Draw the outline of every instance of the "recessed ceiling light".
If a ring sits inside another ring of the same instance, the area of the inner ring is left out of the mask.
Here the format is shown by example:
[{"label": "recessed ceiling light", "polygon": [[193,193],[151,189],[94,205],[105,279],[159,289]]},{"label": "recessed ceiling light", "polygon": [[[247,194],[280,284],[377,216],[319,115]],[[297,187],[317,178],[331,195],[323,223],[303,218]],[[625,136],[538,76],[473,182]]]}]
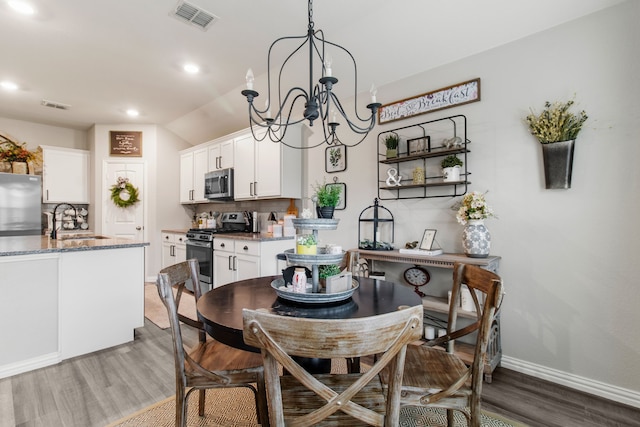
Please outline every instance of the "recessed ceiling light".
[{"label": "recessed ceiling light", "polygon": [[139,112],[137,110],[133,109],[128,109],[126,112],[128,116],[132,117],[136,117],[139,116]]},{"label": "recessed ceiling light", "polygon": [[11,91],[14,91],[18,89],[18,85],[17,84],[10,81],[4,81],[0,83],[0,85],[3,89]]},{"label": "recessed ceiling light", "polygon": [[200,70],[200,69],[197,65],[193,64],[185,64],[183,68],[185,72],[189,73],[190,74],[197,74]]},{"label": "recessed ceiling light", "polygon": [[14,0],[10,0],[12,1],[8,1],[9,6],[13,9],[19,13],[27,15],[33,15],[35,12],[35,8],[30,4],[24,1]]}]

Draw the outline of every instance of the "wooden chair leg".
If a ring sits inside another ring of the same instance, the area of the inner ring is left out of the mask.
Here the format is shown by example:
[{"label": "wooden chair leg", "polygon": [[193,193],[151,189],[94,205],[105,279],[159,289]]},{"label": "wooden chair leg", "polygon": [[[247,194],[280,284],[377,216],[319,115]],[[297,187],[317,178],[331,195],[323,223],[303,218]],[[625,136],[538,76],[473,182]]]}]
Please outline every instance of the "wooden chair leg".
[{"label": "wooden chair leg", "polygon": [[205,402],[205,391],[207,390],[202,389],[200,390],[199,391],[199,410],[198,412],[200,417],[204,416]]},{"label": "wooden chair leg", "polygon": [[262,427],[269,427],[269,422],[268,405],[266,395],[266,388],[264,376],[262,372],[260,372],[257,379],[256,406],[258,422],[260,423]]},{"label": "wooden chair leg", "polygon": [[175,427],[186,427],[187,402],[187,397],[184,388],[178,387],[176,395],[176,412]]},{"label": "wooden chair leg", "polygon": [[447,426],[450,427],[454,427],[455,425],[454,414],[454,410],[448,409],[446,410],[447,416]]}]

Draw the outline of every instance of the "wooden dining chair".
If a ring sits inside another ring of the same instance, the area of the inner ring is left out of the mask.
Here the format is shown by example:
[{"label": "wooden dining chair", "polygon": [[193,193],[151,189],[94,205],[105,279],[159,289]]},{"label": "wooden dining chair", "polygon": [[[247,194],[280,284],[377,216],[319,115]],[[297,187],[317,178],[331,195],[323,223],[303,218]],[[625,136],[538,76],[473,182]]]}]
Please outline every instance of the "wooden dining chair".
[{"label": "wooden dining chair", "polygon": [[[244,338],[246,343],[262,349],[271,426],[286,426],[336,425],[353,426],[363,425],[386,426],[397,426],[399,421],[399,395],[407,343],[421,337],[423,310],[421,305],[382,315],[351,319],[313,319],[288,317],[271,314],[264,310],[243,310]],[[379,353],[378,359],[366,373],[337,374],[309,374],[292,356],[307,358],[352,358]],[[387,366],[391,374],[386,398],[377,374]],[[278,364],[290,375],[279,376]]]},{"label": "wooden dining chair", "polygon": [[[200,290],[198,284],[198,260],[192,259],[161,269],[157,279],[157,286],[160,297],[167,310],[173,339],[176,387],[176,413],[175,426],[186,427],[187,404],[190,393],[195,390],[199,390],[199,415],[204,416],[205,389],[219,388],[246,387],[254,392],[258,421],[264,426],[268,426],[267,407],[261,354],[234,349],[207,337],[202,323],[189,318],[178,313],[176,301],[180,300],[185,288],[185,282],[192,279],[196,303],[200,296]],[[198,344],[189,352],[184,346],[180,321],[198,329]],[[176,298],[172,290],[176,288]]]},{"label": "wooden dining chair", "polygon": [[[503,286],[501,278],[495,274],[476,266],[456,263],[454,267],[452,293],[448,317],[447,334],[421,345],[408,345],[403,378],[401,404],[405,405],[446,408],[447,412],[448,427],[454,425],[453,410],[459,410],[464,414],[470,426],[480,427],[480,406],[484,367],[489,337],[493,322],[501,304],[503,295]],[[460,318],[460,306],[461,288],[465,285],[469,288],[476,310],[475,319],[467,319],[463,322]],[[469,366],[458,356],[456,340],[466,336],[470,337],[474,343]],[[382,373],[383,383],[390,381],[390,373]]]}]

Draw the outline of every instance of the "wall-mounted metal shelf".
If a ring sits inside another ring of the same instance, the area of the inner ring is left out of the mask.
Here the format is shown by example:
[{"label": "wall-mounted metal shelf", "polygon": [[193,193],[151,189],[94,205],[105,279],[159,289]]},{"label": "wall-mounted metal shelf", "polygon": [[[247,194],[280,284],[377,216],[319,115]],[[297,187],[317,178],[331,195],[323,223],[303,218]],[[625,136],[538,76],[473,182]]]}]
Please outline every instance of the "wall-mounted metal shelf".
[{"label": "wall-mounted metal shelf", "polygon": [[[378,136],[378,199],[383,200],[406,199],[441,197],[454,197],[466,194],[470,182],[467,164],[469,150],[467,146],[471,142],[467,137],[466,117],[462,115],[456,115],[381,132]],[[450,155],[458,155],[463,162],[459,180],[453,181],[445,181],[440,164],[442,159]],[[385,138],[392,133],[400,138],[397,157],[387,158],[384,143]],[[421,167],[424,171],[424,182],[417,183],[413,181],[412,173],[413,169]],[[390,166],[397,171],[395,178],[388,182],[389,177],[394,175],[392,170],[384,166]],[[399,181],[400,185],[394,183]]]}]

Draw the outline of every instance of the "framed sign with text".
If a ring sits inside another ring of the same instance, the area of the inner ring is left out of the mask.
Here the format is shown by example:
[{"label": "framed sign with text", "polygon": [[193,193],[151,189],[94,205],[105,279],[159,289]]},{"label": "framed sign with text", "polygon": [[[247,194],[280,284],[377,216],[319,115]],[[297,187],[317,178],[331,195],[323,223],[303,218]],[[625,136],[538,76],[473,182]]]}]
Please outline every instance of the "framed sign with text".
[{"label": "framed sign with text", "polygon": [[142,131],[110,131],[110,156],[142,157]]},{"label": "framed sign with text", "polygon": [[379,116],[379,124],[391,122],[452,107],[470,103],[480,101],[480,77],[476,79],[460,83],[430,92],[381,106],[378,112]]}]

